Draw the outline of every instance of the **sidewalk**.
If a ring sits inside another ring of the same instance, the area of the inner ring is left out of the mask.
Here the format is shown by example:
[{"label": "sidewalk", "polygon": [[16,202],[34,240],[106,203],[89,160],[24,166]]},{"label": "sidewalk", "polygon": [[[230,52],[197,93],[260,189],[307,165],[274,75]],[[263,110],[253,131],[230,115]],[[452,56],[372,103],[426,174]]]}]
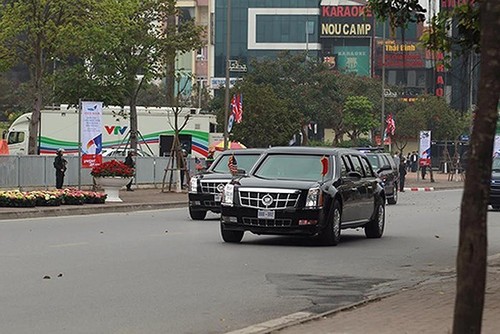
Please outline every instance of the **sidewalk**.
[{"label": "sidewalk", "polygon": [[[399,291],[388,296],[368,301],[340,310],[333,310],[304,322],[292,325],[288,324],[285,328],[280,330],[278,328],[252,333],[306,334],[363,334],[367,333],[386,334],[396,334],[407,333],[412,334],[433,333],[451,333],[452,328],[455,297],[456,278],[452,277],[422,284],[412,288]],[[498,313],[500,306],[500,253],[489,258],[484,312],[483,313],[482,334],[493,334],[499,332],[500,320]]]}]

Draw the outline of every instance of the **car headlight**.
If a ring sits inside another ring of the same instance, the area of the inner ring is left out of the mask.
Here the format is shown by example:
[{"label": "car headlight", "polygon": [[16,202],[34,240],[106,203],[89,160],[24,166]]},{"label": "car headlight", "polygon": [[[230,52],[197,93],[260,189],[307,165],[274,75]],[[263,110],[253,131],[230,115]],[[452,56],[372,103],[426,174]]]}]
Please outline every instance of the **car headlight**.
[{"label": "car headlight", "polygon": [[308,208],[314,208],[322,206],[323,202],[323,195],[321,189],[317,187],[309,189],[306,200],[305,207]]},{"label": "car headlight", "polygon": [[233,203],[234,189],[234,185],[230,184],[227,184],[224,188],[223,194],[222,203],[228,205],[232,205]]},{"label": "car headlight", "polygon": [[192,177],[190,181],[190,192],[197,193],[198,187],[198,178],[196,177]]}]

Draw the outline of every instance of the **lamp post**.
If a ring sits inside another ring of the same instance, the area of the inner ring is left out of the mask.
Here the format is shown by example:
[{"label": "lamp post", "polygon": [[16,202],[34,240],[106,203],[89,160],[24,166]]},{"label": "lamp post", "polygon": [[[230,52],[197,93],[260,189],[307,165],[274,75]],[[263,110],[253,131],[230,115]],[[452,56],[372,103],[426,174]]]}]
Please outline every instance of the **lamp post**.
[{"label": "lamp post", "polygon": [[380,131],[381,145],[383,148],[384,144],[385,112],[385,54],[386,50],[385,49],[386,27],[386,21],[384,21],[383,26],[382,48],[382,80],[381,113],[381,126]]},{"label": "lamp post", "polygon": [[230,105],[229,107],[230,100],[229,96],[230,74],[230,57],[231,35],[231,0],[227,0],[227,10],[226,14],[227,18],[226,44],[226,49],[225,72],[225,93],[224,116],[224,150],[228,149],[228,119],[229,111]]}]

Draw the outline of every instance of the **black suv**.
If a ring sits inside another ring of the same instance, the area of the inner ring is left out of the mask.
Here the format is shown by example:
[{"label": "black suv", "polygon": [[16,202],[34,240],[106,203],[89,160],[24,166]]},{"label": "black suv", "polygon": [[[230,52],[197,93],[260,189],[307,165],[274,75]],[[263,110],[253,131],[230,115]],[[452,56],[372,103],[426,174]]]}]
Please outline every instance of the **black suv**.
[{"label": "black suv", "polygon": [[303,147],[274,147],[265,151],[255,165],[249,175],[233,179],[224,189],[221,211],[221,235],[225,242],[237,243],[241,241],[246,230],[256,234],[294,235],[317,236],[321,244],[335,245],[339,242],[341,229],[363,227],[367,238],[381,238],[385,224],[385,194],[378,178],[365,155],[357,150],[337,148]]},{"label": "black suv", "polygon": [[383,183],[388,204],[396,204],[398,199],[399,181],[399,166],[395,162],[393,157],[389,153],[385,153],[379,148],[371,148],[367,149],[359,148],[357,150],[365,153],[369,160],[372,167],[376,172],[382,181]]},{"label": "black suv", "polygon": [[496,210],[500,210],[500,157],[496,157],[493,159],[492,170],[491,183],[490,190],[489,203],[495,211]]},{"label": "black suv", "polygon": [[235,156],[238,173],[244,174],[250,170],[261,154],[266,149],[240,149],[238,150],[228,150],[221,152],[215,160],[206,171],[192,177],[190,181],[190,187],[188,195],[189,199],[189,209],[190,217],[194,220],[203,220],[206,216],[207,211],[211,211],[216,213],[220,212],[221,193],[226,185],[233,177],[228,167],[229,157],[233,155]]}]

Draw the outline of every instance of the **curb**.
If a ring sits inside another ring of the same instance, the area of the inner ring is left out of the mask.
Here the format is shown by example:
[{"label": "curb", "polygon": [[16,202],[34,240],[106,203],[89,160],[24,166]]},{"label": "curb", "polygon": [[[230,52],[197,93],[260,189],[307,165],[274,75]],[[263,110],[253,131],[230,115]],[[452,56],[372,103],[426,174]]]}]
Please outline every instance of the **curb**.
[{"label": "curb", "polygon": [[412,187],[406,188],[405,186],[404,191],[426,191],[426,192],[430,191],[434,191],[436,189],[433,187]]},{"label": "curb", "polygon": [[26,210],[14,212],[0,212],[0,221],[3,220],[45,217],[67,216],[93,214],[98,214],[116,212],[125,212],[151,210],[186,207],[189,203],[185,202],[166,202],[164,203],[136,204],[87,204],[76,206],[67,205],[51,208],[36,208],[27,208]]}]

